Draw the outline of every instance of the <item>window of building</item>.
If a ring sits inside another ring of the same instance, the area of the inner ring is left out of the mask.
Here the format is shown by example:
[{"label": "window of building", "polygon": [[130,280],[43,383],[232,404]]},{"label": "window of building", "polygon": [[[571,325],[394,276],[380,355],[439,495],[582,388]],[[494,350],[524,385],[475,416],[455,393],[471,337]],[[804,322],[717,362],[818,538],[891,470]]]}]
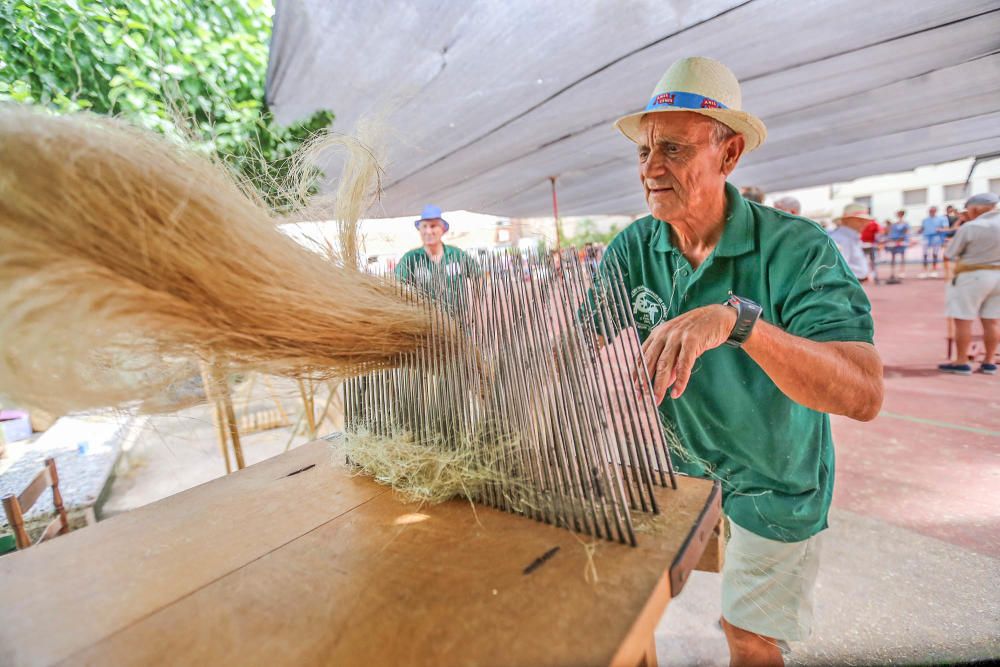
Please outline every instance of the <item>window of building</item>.
[{"label": "window of building", "polygon": [[966,197],[965,183],[957,183],[944,186],[944,200],[950,202],[955,202],[964,200]]},{"label": "window of building", "polygon": [[870,212],[872,204],[872,196],[868,195],[866,196],[857,196],[853,198],[853,203],[862,205],[866,207]]},{"label": "window of building", "polygon": [[995,178],[993,179],[989,179],[988,184],[989,191],[996,194],[1000,195],[1000,178]]},{"label": "window of building", "polygon": [[925,188],[909,190],[903,191],[903,206],[912,206],[923,205],[927,203],[927,189]]}]

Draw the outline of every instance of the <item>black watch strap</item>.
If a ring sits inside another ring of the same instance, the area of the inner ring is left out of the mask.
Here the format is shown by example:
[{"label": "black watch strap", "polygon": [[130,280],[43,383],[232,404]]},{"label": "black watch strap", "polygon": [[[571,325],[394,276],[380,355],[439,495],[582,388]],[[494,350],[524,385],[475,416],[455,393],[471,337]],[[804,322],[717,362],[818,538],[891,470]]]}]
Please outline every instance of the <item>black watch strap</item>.
[{"label": "black watch strap", "polygon": [[739,348],[747,339],[752,331],[755,324],[761,313],[762,307],[754,301],[731,294],[724,304],[736,309],[737,318],[733,328],[725,344],[730,346]]}]

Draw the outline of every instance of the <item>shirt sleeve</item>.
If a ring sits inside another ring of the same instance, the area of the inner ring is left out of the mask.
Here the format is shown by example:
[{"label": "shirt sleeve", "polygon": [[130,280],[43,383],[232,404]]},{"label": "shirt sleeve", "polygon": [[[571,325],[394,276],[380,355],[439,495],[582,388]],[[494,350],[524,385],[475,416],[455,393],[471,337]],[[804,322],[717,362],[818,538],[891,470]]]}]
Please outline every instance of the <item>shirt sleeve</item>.
[{"label": "shirt sleeve", "polygon": [[826,237],[812,242],[804,251],[803,263],[794,275],[772,275],[772,283],[778,287],[787,280],[787,291],[772,302],[775,306],[776,324],[791,334],[819,342],[844,341],[873,342],[874,326],[870,311],[870,303],[864,291],[841,255],[832,239]]},{"label": "shirt sleeve", "polygon": [[947,246],[944,253],[947,258],[951,260],[958,260],[964,252],[968,243],[969,229],[968,224],[959,228]]},{"label": "shirt sleeve", "polygon": [[401,281],[408,281],[411,276],[410,256],[407,254],[400,259],[395,268],[395,276]]}]

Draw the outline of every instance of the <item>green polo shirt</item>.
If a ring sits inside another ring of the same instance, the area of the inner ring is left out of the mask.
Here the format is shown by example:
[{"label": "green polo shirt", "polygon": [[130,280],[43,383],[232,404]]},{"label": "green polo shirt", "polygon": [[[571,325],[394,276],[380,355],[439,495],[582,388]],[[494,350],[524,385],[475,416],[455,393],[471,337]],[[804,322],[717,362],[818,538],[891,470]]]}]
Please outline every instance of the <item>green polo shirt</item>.
[{"label": "green polo shirt", "polygon": [[[644,340],[656,324],[696,308],[724,302],[730,291],[762,305],[762,319],[794,335],[816,341],[873,341],[873,325],[868,298],[829,236],[814,222],[742,199],[737,189],[727,183],[726,227],[713,253],[695,270],[672,243],[669,224],[649,216],[633,222],[610,243],[603,262],[615,261],[623,270],[640,336]],[[696,363],[685,393],[676,401],[667,396],[658,409],[681,443],[673,458],[682,473],[721,480],[725,513],[739,525],[765,538],[788,542],[804,540],[826,528],[834,478],[834,453],[829,416],[802,406],[785,396],[744,350],[721,346],[702,355]]]},{"label": "green polo shirt", "polygon": [[432,292],[444,292],[445,301],[453,305],[465,304],[465,279],[480,277],[481,272],[475,260],[461,249],[444,244],[443,255],[439,263],[434,263],[423,247],[416,248],[405,253],[395,268],[395,274],[399,280],[413,284],[422,289]]}]

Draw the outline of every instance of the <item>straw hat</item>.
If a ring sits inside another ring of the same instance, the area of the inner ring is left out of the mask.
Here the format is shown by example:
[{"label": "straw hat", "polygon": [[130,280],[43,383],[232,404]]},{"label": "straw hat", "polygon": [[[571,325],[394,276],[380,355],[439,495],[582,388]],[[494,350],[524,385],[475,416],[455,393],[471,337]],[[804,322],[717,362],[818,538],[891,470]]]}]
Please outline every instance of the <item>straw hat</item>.
[{"label": "straw hat", "polygon": [[766,137],[766,127],[760,119],[741,109],[741,92],[739,83],[734,74],[723,64],[712,59],[701,57],[688,57],[677,61],[667,70],[654,90],[650,100],[643,111],[627,115],[617,120],[614,125],[627,137],[638,144],[641,140],[640,123],[642,117],[648,113],[687,111],[698,113],[722,122],[736,132],[744,135],[748,152],[760,146]]},{"label": "straw hat", "polygon": [[868,221],[872,221],[873,219],[870,215],[867,207],[861,204],[853,203],[845,206],[842,216],[835,219],[838,223],[844,219],[853,218]]}]

